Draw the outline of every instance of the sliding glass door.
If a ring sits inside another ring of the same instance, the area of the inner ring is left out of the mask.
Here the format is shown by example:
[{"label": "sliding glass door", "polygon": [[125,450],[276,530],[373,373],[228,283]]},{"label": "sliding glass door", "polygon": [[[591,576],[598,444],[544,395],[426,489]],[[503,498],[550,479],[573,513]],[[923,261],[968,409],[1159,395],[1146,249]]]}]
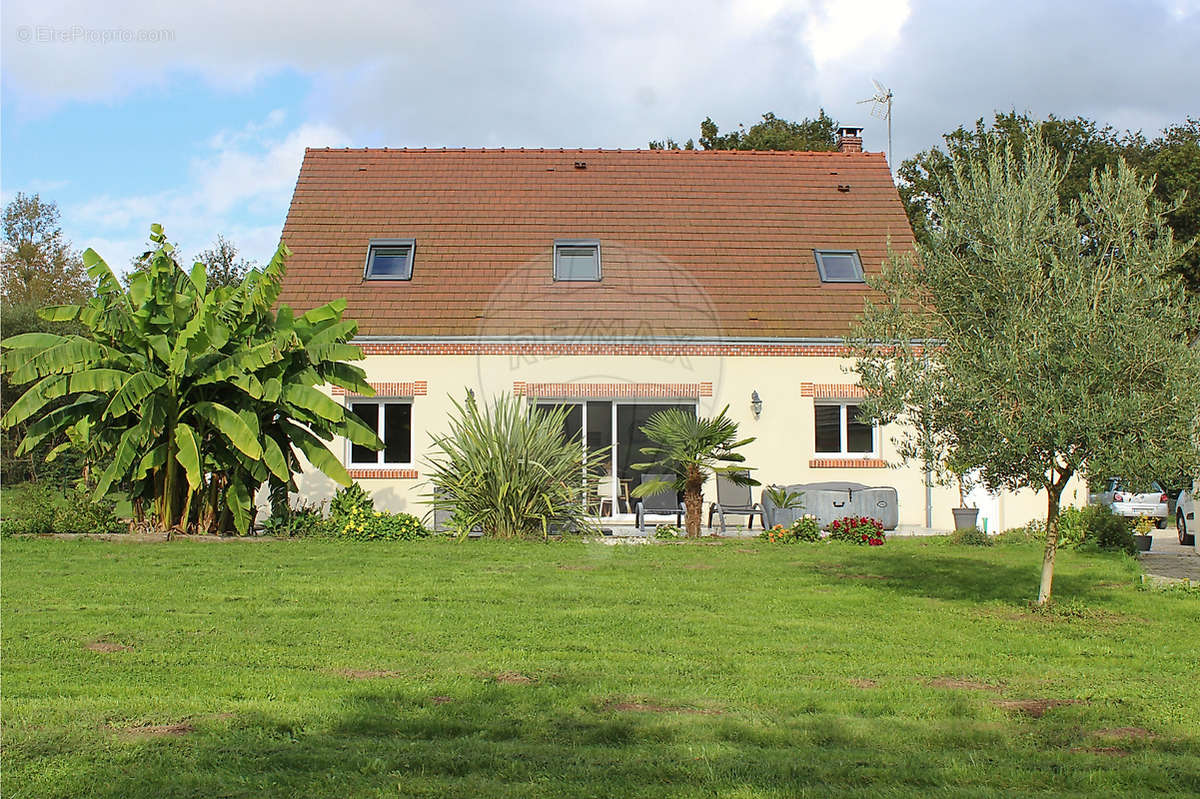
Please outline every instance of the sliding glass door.
[{"label": "sliding glass door", "polygon": [[[695,403],[676,403],[648,402],[632,404],[618,404],[615,409],[616,434],[618,445],[615,454],[615,469],[620,487],[630,493],[642,482],[643,474],[632,466],[651,460],[641,450],[652,444],[641,429],[656,412],[676,408],[692,414],[696,411]],[[632,504],[626,512],[633,513]]]},{"label": "sliding glass door", "polygon": [[594,400],[590,401],[538,402],[538,410],[566,406],[567,412],[563,427],[564,440],[578,441],[590,463],[593,454],[611,446],[606,462],[597,466],[601,474],[597,493],[588,499],[589,507],[598,517],[624,517],[632,514],[636,500],[631,493],[642,481],[642,474],[632,466],[647,460],[640,450],[651,443],[640,429],[654,413],[674,407],[695,415],[697,405],[693,402],[623,401]]}]

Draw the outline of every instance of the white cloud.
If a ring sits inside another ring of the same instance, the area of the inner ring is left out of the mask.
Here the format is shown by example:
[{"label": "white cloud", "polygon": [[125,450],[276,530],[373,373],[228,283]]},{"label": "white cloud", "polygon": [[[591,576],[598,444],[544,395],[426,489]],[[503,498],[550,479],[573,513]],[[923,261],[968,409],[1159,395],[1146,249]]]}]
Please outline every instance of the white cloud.
[{"label": "white cloud", "polygon": [[860,0],[858,2],[829,4],[815,8],[803,37],[819,70],[832,76],[850,66],[871,68],[883,61],[899,43],[902,29],[911,12],[908,0]]},{"label": "white cloud", "polygon": [[[46,110],[64,103],[112,101],[196,76],[218,87],[239,88],[286,69],[307,78],[312,88],[301,109],[267,106],[254,124],[216,134],[193,160],[186,184],[149,196],[97,197],[63,210],[64,224],[102,234],[121,260],[138,250],[146,224],[161,220],[189,254],[207,245],[219,231],[234,238],[250,256],[267,257],[279,233],[304,146],[644,146],[650,138],[696,136],[699,121],[709,115],[726,130],[770,110],[788,119],[815,115],[820,106],[840,121],[864,124],[867,149],[884,149],[887,126],[855,102],[869,96],[876,77],[896,92],[894,162],[940,142],[940,134],[1001,109],[1084,117],[1151,132],[1194,111],[1195,77],[1200,72],[1200,0],[1020,0],[986,5],[950,0],[694,0],[685,10],[633,0],[519,0],[513,3],[342,0],[336,7],[310,0],[182,5],[138,0],[120,5],[69,0],[8,0],[4,8],[2,54],[6,108]],[[40,27],[58,31],[170,31],[171,37],[155,42],[36,41]]]},{"label": "white cloud", "polygon": [[124,269],[132,258],[144,250],[150,223],[162,222],[170,239],[179,243],[186,259],[212,244],[219,232],[237,244],[243,256],[261,261],[270,257],[277,243],[305,147],[346,146],[350,137],[330,125],[305,123],[286,133],[275,134],[283,118],[273,112],[262,122],[253,122],[241,130],[221,132],[210,140],[210,148],[191,160],[187,184],[152,194],[118,197],[103,195],[63,207],[64,228],[79,247],[92,247],[116,269]]}]

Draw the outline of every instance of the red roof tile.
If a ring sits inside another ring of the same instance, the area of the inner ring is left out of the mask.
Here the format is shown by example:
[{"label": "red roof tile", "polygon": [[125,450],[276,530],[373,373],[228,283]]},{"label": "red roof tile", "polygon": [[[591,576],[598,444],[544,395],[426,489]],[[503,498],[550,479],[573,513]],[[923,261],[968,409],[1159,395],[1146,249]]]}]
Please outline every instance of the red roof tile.
[{"label": "red roof tile", "polygon": [[[900,251],[913,247],[912,233],[882,154],[711,151],[308,149],[282,235],[293,252],[280,300],[303,309],[343,296],[363,335],[443,336],[480,335],[601,336],[840,337],[871,293],[861,284],[821,284],[814,260],[813,249],[857,249],[867,273],[879,272],[889,241]],[[601,241],[603,280],[598,283],[553,281],[553,241],[574,238]],[[412,281],[363,281],[368,242],[374,238],[413,238],[416,244]]]}]

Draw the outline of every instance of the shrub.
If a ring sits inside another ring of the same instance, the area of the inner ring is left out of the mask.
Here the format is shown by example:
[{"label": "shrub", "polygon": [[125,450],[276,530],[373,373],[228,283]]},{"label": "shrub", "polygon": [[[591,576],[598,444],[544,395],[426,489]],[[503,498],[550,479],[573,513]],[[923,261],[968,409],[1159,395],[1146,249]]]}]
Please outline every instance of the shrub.
[{"label": "shrub", "polygon": [[431,536],[432,532],[422,524],[421,520],[413,515],[405,513],[398,513],[376,512],[370,528],[374,538],[385,540],[415,540]]},{"label": "shrub", "polygon": [[333,520],[324,517],[322,506],[302,500],[298,507],[287,507],[284,514],[273,514],[266,519],[262,526],[262,534],[281,537],[322,537],[332,535],[336,529]]},{"label": "shrub", "polygon": [[762,540],[775,543],[815,542],[821,539],[820,527],[816,517],[810,514],[806,515],[796,520],[789,528],[778,524],[764,531],[758,536]]},{"label": "shrub", "polygon": [[762,540],[772,543],[786,543],[790,541],[789,530],[779,523],[763,531],[758,537]]},{"label": "shrub", "polygon": [[1044,522],[1036,519],[1028,522],[1025,526],[1006,530],[994,537],[994,543],[1001,544],[1019,544],[1044,542],[1046,537]]},{"label": "shrub", "polygon": [[28,519],[12,518],[7,518],[0,521],[0,536],[6,537],[32,534],[31,526]]},{"label": "shrub", "polygon": [[531,410],[523,399],[501,394],[490,406],[481,406],[471,397],[463,404],[455,403],[455,411],[448,420],[450,433],[433,437],[433,454],[427,459],[431,488],[430,497],[450,512],[449,526],[462,536],[477,528],[490,537],[547,537],[554,529],[597,533],[597,526],[586,510],[586,497],[596,492],[598,481],[596,467],[607,459],[607,447],[590,452],[587,461],[579,443],[562,436],[567,407]]},{"label": "shrub", "polygon": [[335,520],[340,520],[356,511],[371,513],[374,509],[374,499],[355,481],[350,485],[338,490],[330,504],[330,516]]},{"label": "shrub", "polygon": [[661,540],[669,540],[684,538],[682,531],[677,525],[665,524],[660,524],[655,528],[654,537]]},{"label": "shrub", "polygon": [[1090,524],[1090,517],[1087,509],[1081,509],[1074,507],[1066,507],[1060,512],[1059,521],[1059,546],[1077,546],[1083,543],[1087,536],[1087,531]]},{"label": "shrub", "polygon": [[337,520],[337,535],[342,538],[359,541],[376,540],[413,540],[427,537],[432,534],[416,516],[404,513],[395,514],[379,511],[368,511],[359,506],[353,508],[346,514]]},{"label": "shrub", "polygon": [[13,490],[6,498],[3,509],[5,516],[3,529],[5,535],[46,534],[54,532],[56,511],[54,494],[44,484],[30,482]]},{"label": "shrub", "polygon": [[1125,519],[1114,514],[1106,505],[1088,506],[1084,511],[1088,526],[1083,544],[1094,546],[1102,550],[1124,551],[1131,554],[1137,550],[1129,525]]},{"label": "shrub", "polygon": [[807,514],[802,517],[793,523],[791,530],[797,541],[808,542],[816,542],[821,540],[821,531],[819,522],[815,516],[811,514]]},{"label": "shrub", "polygon": [[90,491],[85,488],[76,488],[67,493],[65,503],[54,510],[53,521],[54,532],[63,533],[96,534],[115,534],[127,532],[129,527],[116,516],[114,503],[107,500],[93,500]]},{"label": "shrub", "polygon": [[830,536],[832,540],[844,541],[860,545],[880,546],[885,543],[886,536],[882,523],[875,519],[868,517],[858,517],[850,516],[834,521],[830,527]]},{"label": "shrub", "polygon": [[985,532],[975,527],[965,528],[966,529],[956,530],[950,537],[950,542],[956,545],[973,546],[992,546],[993,542],[990,536]]}]

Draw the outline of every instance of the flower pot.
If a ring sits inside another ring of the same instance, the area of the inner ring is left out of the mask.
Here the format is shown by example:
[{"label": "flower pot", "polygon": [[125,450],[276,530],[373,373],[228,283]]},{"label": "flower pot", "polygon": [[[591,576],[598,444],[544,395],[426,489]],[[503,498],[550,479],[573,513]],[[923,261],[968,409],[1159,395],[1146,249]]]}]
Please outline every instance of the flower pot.
[{"label": "flower pot", "polygon": [[1151,550],[1152,536],[1135,534],[1133,535],[1134,541],[1139,552],[1147,552]]},{"label": "flower pot", "polygon": [[979,510],[976,508],[953,508],[952,512],[954,519],[956,531],[976,527]]}]

